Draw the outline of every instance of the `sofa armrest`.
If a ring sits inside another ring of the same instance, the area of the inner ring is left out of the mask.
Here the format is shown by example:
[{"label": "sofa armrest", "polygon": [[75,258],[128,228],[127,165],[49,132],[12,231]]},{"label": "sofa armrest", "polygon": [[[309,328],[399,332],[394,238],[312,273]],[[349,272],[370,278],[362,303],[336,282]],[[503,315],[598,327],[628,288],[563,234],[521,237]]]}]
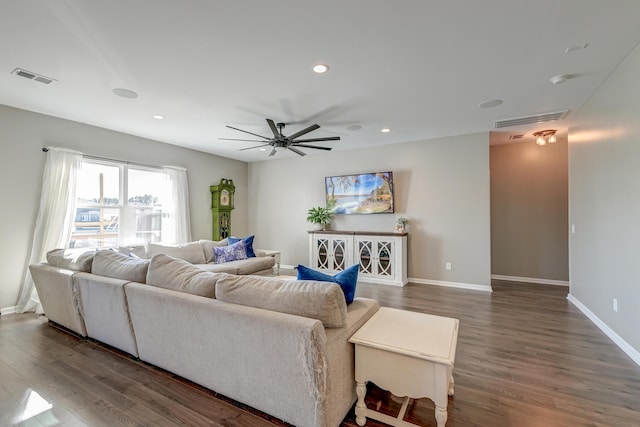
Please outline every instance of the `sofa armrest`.
[{"label": "sofa armrest", "polygon": [[257,258],[258,257],[262,257],[266,256],[266,254],[265,250],[259,249],[255,249],[254,247],[254,252]]},{"label": "sofa armrest", "polygon": [[62,268],[54,267],[45,263],[29,265],[29,269],[32,277],[45,314],[48,319],[73,331],[82,336],[86,336],[86,330],[83,318],[80,313],[78,291],[73,279],[74,275],[80,272]]}]

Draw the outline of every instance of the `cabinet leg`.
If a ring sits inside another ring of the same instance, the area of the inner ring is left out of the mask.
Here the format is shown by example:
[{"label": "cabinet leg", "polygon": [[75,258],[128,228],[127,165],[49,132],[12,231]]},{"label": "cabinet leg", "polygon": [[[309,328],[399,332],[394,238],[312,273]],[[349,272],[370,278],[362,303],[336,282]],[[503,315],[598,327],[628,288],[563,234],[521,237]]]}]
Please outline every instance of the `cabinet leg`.
[{"label": "cabinet leg", "polygon": [[454,396],[454,380],[452,376],[450,379],[448,393],[449,396]]},{"label": "cabinet leg", "polygon": [[357,401],[355,410],[356,418],[356,423],[360,426],[364,426],[366,422],[366,406],[365,402],[366,388],[366,382],[357,382],[356,391],[358,400]]}]

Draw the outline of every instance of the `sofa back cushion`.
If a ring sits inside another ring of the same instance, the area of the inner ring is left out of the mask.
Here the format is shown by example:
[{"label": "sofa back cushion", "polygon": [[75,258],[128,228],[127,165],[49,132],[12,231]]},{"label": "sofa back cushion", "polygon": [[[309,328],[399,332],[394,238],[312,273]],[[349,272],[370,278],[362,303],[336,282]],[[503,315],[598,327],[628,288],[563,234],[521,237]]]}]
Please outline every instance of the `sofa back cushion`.
[{"label": "sofa back cushion", "polygon": [[301,316],[320,320],[326,328],[338,328],[345,326],[347,309],[344,295],[339,285],[332,283],[326,283],[311,281],[286,280],[259,276],[236,276],[224,274],[216,284],[216,296],[217,300],[248,306]]},{"label": "sofa back cushion", "polygon": [[46,256],[48,264],[55,267],[78,271],[85,272],[90,272],[92,267],[93,258],[95,253],[95,249],[77,248],[79,249],[55,249],[48,252]]},{"label": "sofa back cushion", "polygon": [[206,263],[214,262],[215,258],[214,247],[220,247],[228,245],[228,241],[225,237],[225,239],[218,241],[207,240],[203,239],[199,241],[203,249],[204,254]]},{"label": "sofa back cushion", "polygon": [[221,273],[213,273],[202,270],[186,261],[168,256],[163,254],[158,254],[151,259],[147,275],[146,281],[148,285],[154,286],[211,298],[215,298],[215,286]]},{"label": "sofa back cushion", "polygon": [[95,253],[91,271],[93,274],[140,283],[145,283],[150,261],[149,260],[125,255],[121,253],[110,250],[100,250]]},{"label": "sofa back cushion", "polygon": [[164,254],[169,256],[187,261],[193,264],[202,264],[206,262],[202,245],[198,242],[191,242],[177,245],[164,245],[152,243],[148,243],[147,256],[148,258],[152,258],[158,254]]}]

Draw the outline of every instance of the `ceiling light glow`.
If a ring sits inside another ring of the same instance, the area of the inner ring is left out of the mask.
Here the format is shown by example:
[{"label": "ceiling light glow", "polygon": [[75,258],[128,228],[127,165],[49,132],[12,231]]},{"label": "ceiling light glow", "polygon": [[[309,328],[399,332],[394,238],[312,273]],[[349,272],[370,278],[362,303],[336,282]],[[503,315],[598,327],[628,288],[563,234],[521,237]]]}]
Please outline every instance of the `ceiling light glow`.
[{"label": "ceiling light glow", "polygon": [[320,74],[325,73],[329,70],[329,66],[325,64],[318,64],[313,67],[313,71],[316,73]]},{"label": "ceiling light glow", "polygon": [[152,117],[157,120],[164,120],[165,117],[162,115],[156,114],[155,113]]},{"label": "ceiling light glow", "polygon": [[389,128],[385,128],[381,129],[382,134],[383,133],[387,133],[391,132],[391,129]]}]

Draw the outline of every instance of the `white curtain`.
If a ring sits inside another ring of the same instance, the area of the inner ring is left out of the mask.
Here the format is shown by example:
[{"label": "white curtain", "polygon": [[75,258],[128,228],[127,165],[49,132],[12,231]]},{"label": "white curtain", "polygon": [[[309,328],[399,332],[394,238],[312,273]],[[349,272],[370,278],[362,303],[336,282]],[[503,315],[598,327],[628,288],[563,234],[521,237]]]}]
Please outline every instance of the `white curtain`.
[{"label": "white curtain", "polygon": [[[75,151],[49,147],[46,158],[39,209],[34,230],[31,254],[28,265],[46,261],[46,253],[52,249],[67,247],[73,230],[76,193],[76,177],[82,158],[82,154]],[[16,308],[19,313],[30,311],[43,312],[31,276],[27,267],[19,299]]]},{"label": "white curtain", "polygon": [[191,241],[190,217],[187,170],[183,168],[171,166],[165,166],[163,168],[169,182],[170,194],[169,202],[167,208],[168,216],[166,226],[163,223],[163,236],[162,241],[168,243],[183,243]]}]

